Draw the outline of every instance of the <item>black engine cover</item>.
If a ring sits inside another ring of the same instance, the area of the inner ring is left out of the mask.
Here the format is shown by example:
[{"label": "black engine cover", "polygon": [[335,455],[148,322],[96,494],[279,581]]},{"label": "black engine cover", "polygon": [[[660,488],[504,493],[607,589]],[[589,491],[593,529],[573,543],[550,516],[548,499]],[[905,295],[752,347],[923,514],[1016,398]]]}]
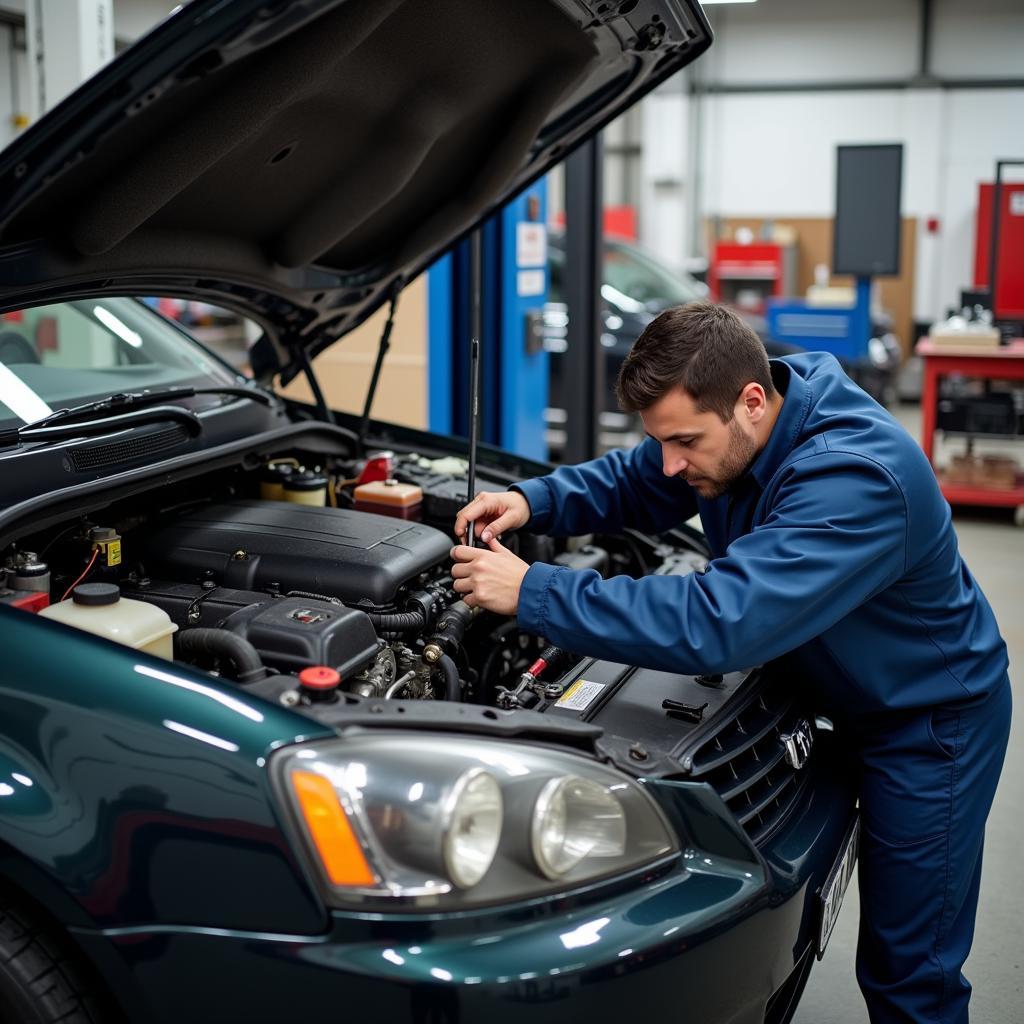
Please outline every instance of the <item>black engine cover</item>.
[{"label": "black engine cover", "polygon": [[150,574],[191,581],[209,573],[219,585],[260,591],[275,583],[283,593],[294,590],[325,594],[351,603],[366,599],[376,606],[393,602],[401,585],[447,559],[453,541],[432,527],[375,514],[332,508],[314,508],[286,502],[239,500],[212,505],[152,530],[132,544]]}]

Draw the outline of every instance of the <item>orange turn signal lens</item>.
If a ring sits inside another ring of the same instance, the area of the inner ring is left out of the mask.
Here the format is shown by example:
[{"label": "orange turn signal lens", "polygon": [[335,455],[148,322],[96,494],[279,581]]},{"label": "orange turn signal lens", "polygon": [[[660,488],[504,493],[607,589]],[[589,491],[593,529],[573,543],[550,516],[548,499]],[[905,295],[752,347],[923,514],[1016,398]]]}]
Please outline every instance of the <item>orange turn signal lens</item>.
[{"label": "orange turn signal lens", "polygon": [[292,771],[291,782],[305,823],[331,883],[336,886],[367,887],[374,886],[377,882],[332,784],[320,774],[306,771]]}]

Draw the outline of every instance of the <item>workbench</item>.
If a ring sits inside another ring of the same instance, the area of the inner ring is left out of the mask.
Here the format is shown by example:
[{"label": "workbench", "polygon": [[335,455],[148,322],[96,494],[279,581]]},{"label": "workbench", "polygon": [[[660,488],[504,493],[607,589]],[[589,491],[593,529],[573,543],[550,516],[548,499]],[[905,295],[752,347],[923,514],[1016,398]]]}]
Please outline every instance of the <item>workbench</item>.
[{"label": "workbench", "polygon": [[[1005,346],[989,348],[938,346],[928,337],[920,339],[915,350],[923,361],[922,420],[922,447],[934,469],[933,450],[936,428],[940,378],[954,374],[976,379],[1024,381],[1024,339],[1018,339]],[[963,485],[943,481],[941,473],[937,471],[943,495],[950,504],[1017,507],[1020,522],[1020,510],[1024,508],[1024,476],[1018,472],[1014,488],[1003,488]],[[1024,440],[1024,435],[1019,435],[1018,440]]]}]

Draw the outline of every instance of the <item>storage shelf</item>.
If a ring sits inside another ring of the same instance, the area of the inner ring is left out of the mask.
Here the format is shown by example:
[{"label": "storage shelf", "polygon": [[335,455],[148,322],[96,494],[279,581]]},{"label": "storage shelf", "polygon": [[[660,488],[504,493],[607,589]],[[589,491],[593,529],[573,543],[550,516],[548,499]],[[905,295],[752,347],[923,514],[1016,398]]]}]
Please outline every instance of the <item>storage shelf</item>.
[{"label": "storage shelf", "polygon": [[922,394],[922,447],[937,476],[942,494],[950,504],[1017,508],[1017,521],[1024,526],[1024,476],[1017,472],[1015,486],[1006,488],[954,483],[945,480],[942,467],[935,467],[934,451],[935,435],[942,434],[944,438],[967,438],[985,442],[990,441],[1007,443],[1022,439],[1021,434],[1003,435],[938,430],[937,415],[942,379],[953,374],[985,380],[1009,380],[1019,384],[1024,382],[1024,339],[1016,339],[998,350],[955,352],[938,347],[926,337],[916,345],[916,353],[924,358],[924,376]]},{"label": "storage shelf", "polygon": [[982,432],[958,431],[951,431],[940,428],[936,428],[937,433],[941,433],[946,438],[965,438],[983,441],[1017,441],[1024,440],[1024,434],[1020,433],[1014,434],[993,434]]},{"label": "storage shelf", "polygon": [[1015,507],[1024,505],[1024,486],[1018,486],[1012,489],[993,488],[970,485],[957,485],[944,483],[940,481],[940,488],[945,499],[951,504]]}]

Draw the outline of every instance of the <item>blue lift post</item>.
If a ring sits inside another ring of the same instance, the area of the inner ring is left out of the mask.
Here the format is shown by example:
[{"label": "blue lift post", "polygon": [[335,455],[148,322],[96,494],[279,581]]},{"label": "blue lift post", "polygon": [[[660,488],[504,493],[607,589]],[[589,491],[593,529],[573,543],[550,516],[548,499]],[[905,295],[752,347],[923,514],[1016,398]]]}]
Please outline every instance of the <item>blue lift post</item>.
[{"label": "blue lift post", "polygon": [[[543,348],[541,329],[543,308],[547,294],[546,220],[546,181],[540,180],[509,203],[483,226],[483,335],[481,349],[481,441],[497,445],[527,457],[543,460],[547,457],[544,414],[548,393],[548,358]],[[464,436],[469,434],[469,243],[467,239],[428,270],[429,366],[429,430]]]}]

